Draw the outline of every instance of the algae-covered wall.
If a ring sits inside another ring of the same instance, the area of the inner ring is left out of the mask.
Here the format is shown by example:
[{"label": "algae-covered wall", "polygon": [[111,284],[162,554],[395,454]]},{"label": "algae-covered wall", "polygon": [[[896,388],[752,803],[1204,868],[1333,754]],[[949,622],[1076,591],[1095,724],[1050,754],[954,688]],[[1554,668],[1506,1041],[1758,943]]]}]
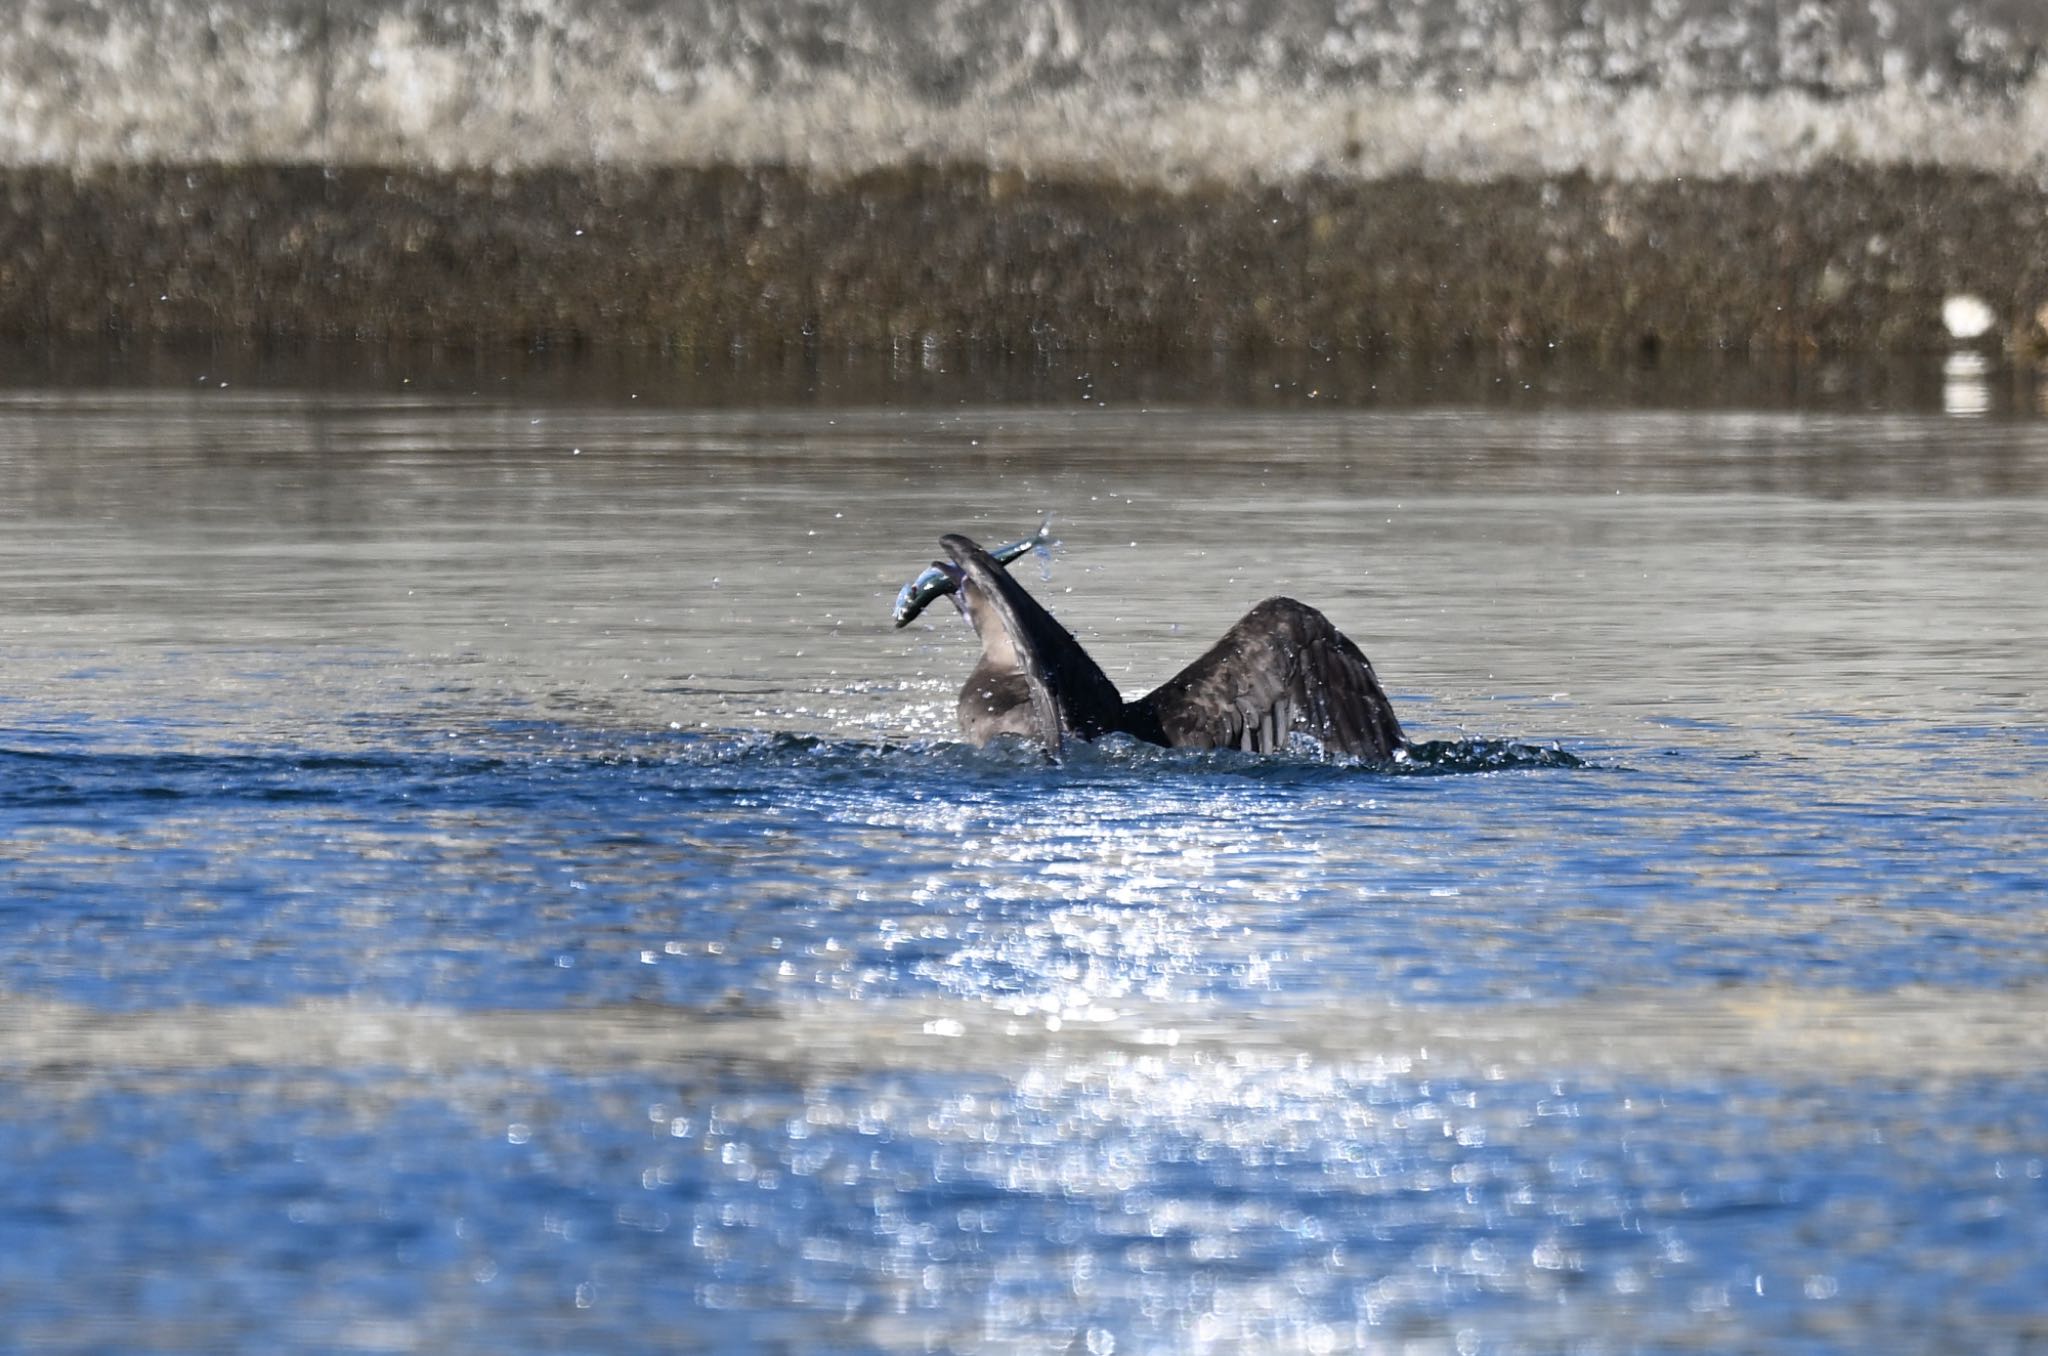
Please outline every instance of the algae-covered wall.
[{"label": "algae-covered wall", "polygon": [[2048,249],[2048,7],[2037,0],[1905,0],[1851,7],[1806,0],[1292,0],[1184,5],[1160,0],[442,0],[18,0],[0,34],[0,329],[393,334],[483,341],[548,337],[710,344],[1421,345],[1489,343],[1918,346],[1942,339],[1941,304],[1964,292],[1989,304],[1994,342],[2039,343]]}]

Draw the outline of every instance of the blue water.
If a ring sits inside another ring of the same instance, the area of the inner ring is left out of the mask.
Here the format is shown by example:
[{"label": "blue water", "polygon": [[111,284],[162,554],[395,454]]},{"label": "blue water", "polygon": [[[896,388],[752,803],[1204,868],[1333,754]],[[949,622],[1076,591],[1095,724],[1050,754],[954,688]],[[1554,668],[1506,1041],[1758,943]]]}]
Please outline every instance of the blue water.
[{"label": "blue water", "polygon": [[983,1076],[794,1081],[748,1072],[675,1083],[576,1074],[438,1084],[229,1070],[202,1078],[127,1082],[0,1112],[0,1152],[35,1170],[0,1187],[12,1244],[0,1267],[17,1342],[97,1349],[206,1345],[218,1350],[470,1347],[480,1333],[513,1350],[876,1348],[1116,1342],[1120,1349],[1353,1346],[1402,1337],[1512,1349],[1770,1345],[1774,1349],[2025,1349],[2037,1329],[2044,1248],[2042,1157],[2015,1132],[2039,1124],[2040,1082],[1961,1084],[1938,1103],[1897,1083],[1859,1089],[1850,1111],[1832,1086],[1745,1083],[1633,1096],[1552,1083],[1362,1082],[1285,1071],[1203,1079],[1164,1116],[1137,1077],[1043,1086]]},{"label": "blue water", "polygon": [[[1011,996],[1079,982],[1093,998],[1252,1003],[1298,992],[1418,1002],[1572,997],[1637,983],[1790,982],[1881,990],[1903,984],[2021,985],[2039,977],[2038,921],[2048,809],[2032,794],[1984,803],[1820,785],[1795,757],[1717,757],[1585,743],[1578,767],[1560,749],[1439,747],[1401,771],[1158,751],[1134,744],[1082,750],[1059,768],[1022,749],[981,752],[953,742],[868,744],[814,737],[606,732],[510,723],[412,734],[374,750],[208,753],[0,750],[0,800],[15,851],[4,918],[9,992],[118,1009],[339,997],[477,1006]],[[2031,764],[2048,740],[1953,729],[1948,739]],[[1928,750],[1929,778],[1962,761]],[[1859,908],[1840,907],[1844,880],[1856,883]]]},{"label": "blue water", "polygon": [[[1916,411],[1624,410],[1602,407],[1076,411],[1045,405],[725,409],[301,387],[10,391],[0,407],[0,1245],[0,1349],[47,1351],[1298,1351],[2029,1350],[2048,1340],[2048,792],[2039,598],[2048,592],[2048,425]],[[1103,744],[1050,767],[1029,751],[958,744],[949,709],[973,641],[946,616],[895,633],[887,605],[947,529],[1008,540],[1051,506],[1066,546],[1028,579],[1129,689],[1163,678],[1260,596],[1284,589],[1319,604],[1370,651],[1420,749],[1396,769]]]}]

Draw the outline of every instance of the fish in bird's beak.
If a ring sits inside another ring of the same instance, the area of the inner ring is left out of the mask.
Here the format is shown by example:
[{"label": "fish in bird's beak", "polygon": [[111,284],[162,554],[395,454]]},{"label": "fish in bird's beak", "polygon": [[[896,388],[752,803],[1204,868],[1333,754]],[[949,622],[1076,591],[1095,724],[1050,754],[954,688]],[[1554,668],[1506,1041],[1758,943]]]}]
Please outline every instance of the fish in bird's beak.
[{"label": "fish in bird's beak", "polygon": [[931,566],[919,574],[898,593],[893,614],[896,628],[904,627],[939,597],[956,592],[964,578],[964,571],[950,562],[933,562]]},{"label": "fish in bird's beak", "polygon": [[[894,625],[898,628],[906,626],[937,598],[956,593],[964,577],[963,570],[950,562],[935,562],[904,586],[897,596],[893,612]],[[1005,566],[1033,551],[1047,549],[1054,543],[1050,531],[1051,517],[1048,513],[1035,533],[1026,538],[994,548],[988,554]]]}]

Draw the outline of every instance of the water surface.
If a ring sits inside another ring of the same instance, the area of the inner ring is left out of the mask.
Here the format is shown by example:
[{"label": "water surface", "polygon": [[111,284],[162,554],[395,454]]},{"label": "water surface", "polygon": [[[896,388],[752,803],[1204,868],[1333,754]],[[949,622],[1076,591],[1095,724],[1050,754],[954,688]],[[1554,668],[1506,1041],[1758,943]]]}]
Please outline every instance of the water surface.
[{"label": "water surface", "polygon": [[[2048,1339],[2044,708],[2048,425],[1942,403],[1544,397],[1318,404],[1305,390],[1251,408],[1082,383],[1015,402],[923,377],[888,398],[719,404],[576,383],[203,382],[17,385],[0,408],[0,1312],[17,1347],[40,1350],[1305,1350],[2027,1349]],[[946,608],[897,633],[888,604],[950,529],[1007,541],[1052,510],[1063,548],[1018,570],[1129,692],[1165,678],[1260,597],[1285,591],[1318,605],[1368,650],[1426,756],[1399,770],[1097,746],[1060,765],[956,742],[950,709],[974,642]]]}]

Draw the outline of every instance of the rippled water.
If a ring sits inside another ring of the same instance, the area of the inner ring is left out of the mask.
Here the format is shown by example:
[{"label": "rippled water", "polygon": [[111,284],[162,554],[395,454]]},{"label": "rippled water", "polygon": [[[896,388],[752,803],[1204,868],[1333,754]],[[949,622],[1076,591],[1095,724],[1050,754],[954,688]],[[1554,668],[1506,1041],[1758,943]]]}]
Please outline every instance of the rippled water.
[{"label": "rippled water", "polygon": [[[2030,1349],[2048,1340],[2045,704],[2048,424],[1906,408],[1548,400],[1244,408],[1127,402],[1096,384],[1018,405],[905,387],[903,400],[712,408],[641,392],[523,398],[518,381],[417,395],[397,375],[367,383],[11,388],[0,408],[0,1315],[15,1350],[1651,1350]],[[950,708],[974,643],[944,608],[897,633],[887,607],[947,529],[1005,541],[1051,509],[1064,546],[1048,567],[1018,566],[1127,690],[1162,679],[1260,597],[1284,590],[1319,605],[1370,652],[1424,756],[1396,771],[1101,745],[1060,766],[955,742]]]}]

